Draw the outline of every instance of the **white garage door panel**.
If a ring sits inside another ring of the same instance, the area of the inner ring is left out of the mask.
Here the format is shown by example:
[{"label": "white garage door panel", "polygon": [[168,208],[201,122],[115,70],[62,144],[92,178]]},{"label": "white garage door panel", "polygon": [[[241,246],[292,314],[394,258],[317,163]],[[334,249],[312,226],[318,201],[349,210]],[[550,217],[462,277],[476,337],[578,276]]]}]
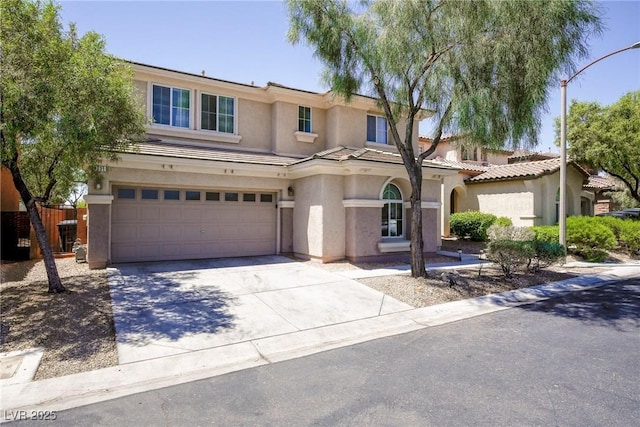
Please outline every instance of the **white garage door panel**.
[{"label": "white garage door panel", "polygon": [[[206,258],[264,255],[274,254],[276,250],[276,218],[275,195],[271,195],[273,202],[260,202],[260,193],[250,192],[257,195],[257,202],[232,202],[204,200],[204,191],[200,201],[185,201],[185,190],[180,190],[181,200],[140,200],[140,188],[136,189],[136,199],[118,199],[116,186],[116,197],[112,206],[112,237],[111,256],[113,262],[126,262]],[[220,191],[221,199],[224,199],[224,192]],[[241,190],[238,197],[243,201]],[[159,191],[160,199],[163,193]]]}]

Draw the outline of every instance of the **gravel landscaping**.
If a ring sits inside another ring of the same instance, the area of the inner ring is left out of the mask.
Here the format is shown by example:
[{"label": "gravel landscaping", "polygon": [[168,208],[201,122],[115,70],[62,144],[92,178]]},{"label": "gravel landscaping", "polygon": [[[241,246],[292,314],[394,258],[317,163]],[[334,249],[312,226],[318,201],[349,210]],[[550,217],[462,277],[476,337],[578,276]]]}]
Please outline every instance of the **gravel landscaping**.
[{"label": "gravel landscaping", "polygon": [[86,263],[77,263],[73,257],[55,260],[63,283],[68,291],[60,294],[48,294],[47,289],[47,278],[43,261],[36,260],[14,263],[2,263],[2,283],[0,287],[0,307],[2,332],[0,352],[5,352],[40,347],[46,348],[34,379],[38,380],[118,365],[118,361],[106,270],[90,270]]}]

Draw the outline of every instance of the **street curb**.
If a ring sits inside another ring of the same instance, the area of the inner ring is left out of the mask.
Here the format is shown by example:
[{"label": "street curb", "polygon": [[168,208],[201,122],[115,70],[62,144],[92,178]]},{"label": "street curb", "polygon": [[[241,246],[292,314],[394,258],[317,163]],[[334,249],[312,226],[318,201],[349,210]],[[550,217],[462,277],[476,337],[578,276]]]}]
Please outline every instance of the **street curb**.
[{"label": "street curb", "polygon": [[[142,392],[212,377],[245,369],[291,359],[367,341],[449,323],[540,301],[571,292],[595,288],[617,281],[640,276],[640,266],[635,268],[611,270],[601,274],[585,276],[528,288],[389,314],[249,341],[176,355],[125,364],[94,371],[26,383],[2,386],[1,410],[5,414],[20,411],[60,411]],[[0,423],[10,421],[4,416]]]}]

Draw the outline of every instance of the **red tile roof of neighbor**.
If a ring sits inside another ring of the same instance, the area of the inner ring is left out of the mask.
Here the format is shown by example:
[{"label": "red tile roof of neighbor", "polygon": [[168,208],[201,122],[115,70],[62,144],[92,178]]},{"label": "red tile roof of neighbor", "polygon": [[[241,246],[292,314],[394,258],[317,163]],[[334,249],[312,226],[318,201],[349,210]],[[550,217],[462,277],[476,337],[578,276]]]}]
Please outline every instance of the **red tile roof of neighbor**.
[{"label": "red tile roof of neighbor", "polygon": [[[499,165],[488,168],[487,171],[479,175],[467,179],[466,182],[472,183],[528,179],[532,179],[556,172],[560,167],[561,162],[560,158],[554,158],[552,159],[504,165]],[[572,160],[569,164],[578,169],[586,178],[590,177],[588,173]]]},{"label": "red tile roof of neighbor", "polygon": [[489,165],[485,166],[480,164],[471,163],[455,161],[447,159],[441,157],[437,157],[431,160],[431,162],[460,169],[464,171],[473,172],[486,172],[490,168],[496,166]]},{"label": "red tile roof of neighbor", "polygon": [[616,187],[616,183],[610,178],[606,176],[591,175],[587,184],[586,183],[583,187],[587,189],[594,189],[598,190],[613,189]]}]

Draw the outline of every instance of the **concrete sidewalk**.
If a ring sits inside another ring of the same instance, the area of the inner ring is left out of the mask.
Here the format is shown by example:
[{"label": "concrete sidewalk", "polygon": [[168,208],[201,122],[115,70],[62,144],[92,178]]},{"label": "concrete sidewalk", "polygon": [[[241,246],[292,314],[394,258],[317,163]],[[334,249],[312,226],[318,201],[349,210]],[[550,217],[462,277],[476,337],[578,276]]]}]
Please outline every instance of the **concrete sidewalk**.
[{"label": "concrete sidewalk", "polygon": [[563,292],[577,291],[600,286],[611,282],[640,276],[640,265],[612,269],[607,272],[524,289],[417,309],[409,309],[367,318],[352,320],[243,341],[213,348],[206,348],[144,360],[135,361],[104,369],[34,382],[11,384],[0,383],[2,390],[1,411],[36,410],[57,411],[196,380],[298,357],[379,338],[464,319],[546,299]]}]

